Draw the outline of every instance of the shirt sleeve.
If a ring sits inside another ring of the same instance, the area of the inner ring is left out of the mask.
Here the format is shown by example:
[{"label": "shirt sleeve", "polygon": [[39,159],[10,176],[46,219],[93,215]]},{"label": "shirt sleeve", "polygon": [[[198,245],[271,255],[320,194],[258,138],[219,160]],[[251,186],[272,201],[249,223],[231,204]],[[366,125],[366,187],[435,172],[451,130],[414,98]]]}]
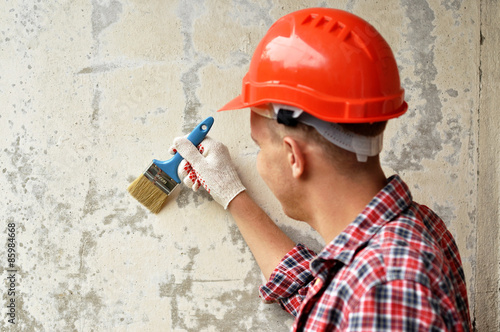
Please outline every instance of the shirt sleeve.
[{"label": "shirt sleeve", "polygon": [[279,264],[272,273],[268,282],[260,287],[260,295],[264,302],[269,303],[278,302],[284,310],[295,316],[297,315],[301,304],[306,295],[310,285],[314,278],[309,267],[311,262],[317,255],[302,244],[297,244],[290,252],[286,254]]},{"label": "shirt sleeve", "polygon": [[[460,328],[448,326],[443,320],[443,316],[449,316],[440,311],[440,300],[434,297],[431,290],[420,284],[412,281],[404,280],[394,280],[374,287],[362,296],[355,308],[348,313],[348,327],[343,330],[354,332],[354,331],[360,331],[464,331]],[[449,323],[458,320],[452,315],[448,317],[451,321]]]}]

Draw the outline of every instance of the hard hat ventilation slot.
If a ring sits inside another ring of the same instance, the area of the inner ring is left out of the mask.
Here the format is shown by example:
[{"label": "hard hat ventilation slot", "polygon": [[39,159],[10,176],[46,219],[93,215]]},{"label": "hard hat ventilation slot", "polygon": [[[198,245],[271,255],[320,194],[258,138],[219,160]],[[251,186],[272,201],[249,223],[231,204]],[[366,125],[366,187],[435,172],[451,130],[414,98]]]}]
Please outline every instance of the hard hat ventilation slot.
[{"label": "hard hat ventilation slot", "polygon": [[327,16],[321,16],[317,14],[310,14],[302,21],[302,25],[311,25],[316,28],[323,28],[327,26],[332,20],[332,18]]},{"label": "hard hat ventilation slot", "polygon": [[305,25],[310,23],[319,16],[316,14],[311,14],[309,15],[303,20],[302,25]]},{"label": "hard hat ventilation slot", "polygon": [[331,18],[327,17],[321,17],[318,21],[315,26],[318,28],[322,28],[331,21]]},{"label": "hard hat ventilation slot", "polygon": [[339,22],[335,22],[329,30],[330,33],[335,33],[337,36],[340,35],[340,34],[345,27],[346,26]]}]

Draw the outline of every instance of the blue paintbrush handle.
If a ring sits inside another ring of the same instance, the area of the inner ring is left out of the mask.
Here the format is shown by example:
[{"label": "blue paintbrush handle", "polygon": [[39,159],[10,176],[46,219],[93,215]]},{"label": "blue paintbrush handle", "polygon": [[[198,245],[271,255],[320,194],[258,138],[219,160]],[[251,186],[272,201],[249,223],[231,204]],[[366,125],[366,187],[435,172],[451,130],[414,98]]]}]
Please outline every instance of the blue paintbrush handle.
[{"label": "blue paintbrush handle", "polygon": [[[180,183],[181,181],[177,174],[177,170],[179,165],[183,158],[178,152],[170,159],[165,161],[153,160],[153,161],[158,167],[175,181],[175,182]],[[204,139],[213,125],[214,121],[214,117],[208,117],[196,126],[194,130],[188,135],[187,139],[193,143],[193,145],[198,146]]]}]

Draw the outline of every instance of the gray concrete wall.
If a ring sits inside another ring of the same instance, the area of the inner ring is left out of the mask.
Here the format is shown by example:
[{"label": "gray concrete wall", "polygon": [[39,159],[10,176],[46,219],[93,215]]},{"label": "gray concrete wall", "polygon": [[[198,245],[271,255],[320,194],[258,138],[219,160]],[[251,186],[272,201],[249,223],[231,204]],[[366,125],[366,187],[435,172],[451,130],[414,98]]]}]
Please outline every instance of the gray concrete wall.
[{"label": "gray concrete wall", "polygon": [[495,1],[484,1],[481,5],[481,30],[479,66],[480,82],[479,100],[478,141],[478,167],[477,192],[478,198],[476,210],[477,230],[476,268],[475,293],[476,322],[478,331],[499,331],[499,277],[498,272],[499,260],[499,240],[498,236],[500,197],[499,193],[500,185],[500,157],[500,114],[497,109],[500,104],[500,96],[498,92],[498,85],[500,81],[500,60],[499,56],[500,36],[500,25],[498,19],[500,15],[500,5]]},{"label": "gray concrete wall", "polygon": [[[18,1],[0,0],[0,221],[0,272],[3,276],[0,330],[44,331],[286,331],[293,321],[278,306],[261,304],[256,291],[262,279],[257,266],[231,218],[205,193],[181,189],[158,216],[152,215],[126,193],[126,187],[154,158],[168,159],[167,149],[173,137],[187,133],[198,121],[212,114],[217,119],[211,135],[227,144],[250,193],[290,236],[318,250],[323,245],[319,237],[303,224],[286,218],[254,169],[257,149],[249,137],[248,111],[213,114],[216,109],[238,93],[254,47],[274,20],[291,11],[312,6],[327,6],[350,10],[371,22],[389,40],[397,58],[410,109],[407,114],[389,124],[382,160],[387,173],[399,173],[406,180],[418,202],[428,205],[441,215],[457,239],[468,283],[470,307],[478,331],[498,331],[499,219],[499,98],[496,89],[499,80],[499,7],[496,1],[456,0],[397,0],[375,1],[345,0],[315,1],[278,0],[176,1],[102,0]],[[15,325],[8,322],[8,305],[13,297],[16,307]],[[11,274],[15,274],[15,296],[8,295]],[[9,243],[15,243],[15,262],[8,260]],[[15,242],[8,230],[9,226],[15,226]]]}]

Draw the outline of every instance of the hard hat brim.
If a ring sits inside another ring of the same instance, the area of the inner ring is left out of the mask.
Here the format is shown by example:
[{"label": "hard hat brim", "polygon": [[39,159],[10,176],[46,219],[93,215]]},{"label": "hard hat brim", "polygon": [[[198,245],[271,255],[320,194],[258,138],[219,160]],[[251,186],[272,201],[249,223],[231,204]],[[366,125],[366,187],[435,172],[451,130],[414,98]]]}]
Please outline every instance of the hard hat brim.
[{"label": "hard hat brim", "polygon": [[241,109],[248,107],[248,104],[244,102],[243,97],[242,95],[238,95],[237,97],[227,103],[221,108],[216,112]]}]

